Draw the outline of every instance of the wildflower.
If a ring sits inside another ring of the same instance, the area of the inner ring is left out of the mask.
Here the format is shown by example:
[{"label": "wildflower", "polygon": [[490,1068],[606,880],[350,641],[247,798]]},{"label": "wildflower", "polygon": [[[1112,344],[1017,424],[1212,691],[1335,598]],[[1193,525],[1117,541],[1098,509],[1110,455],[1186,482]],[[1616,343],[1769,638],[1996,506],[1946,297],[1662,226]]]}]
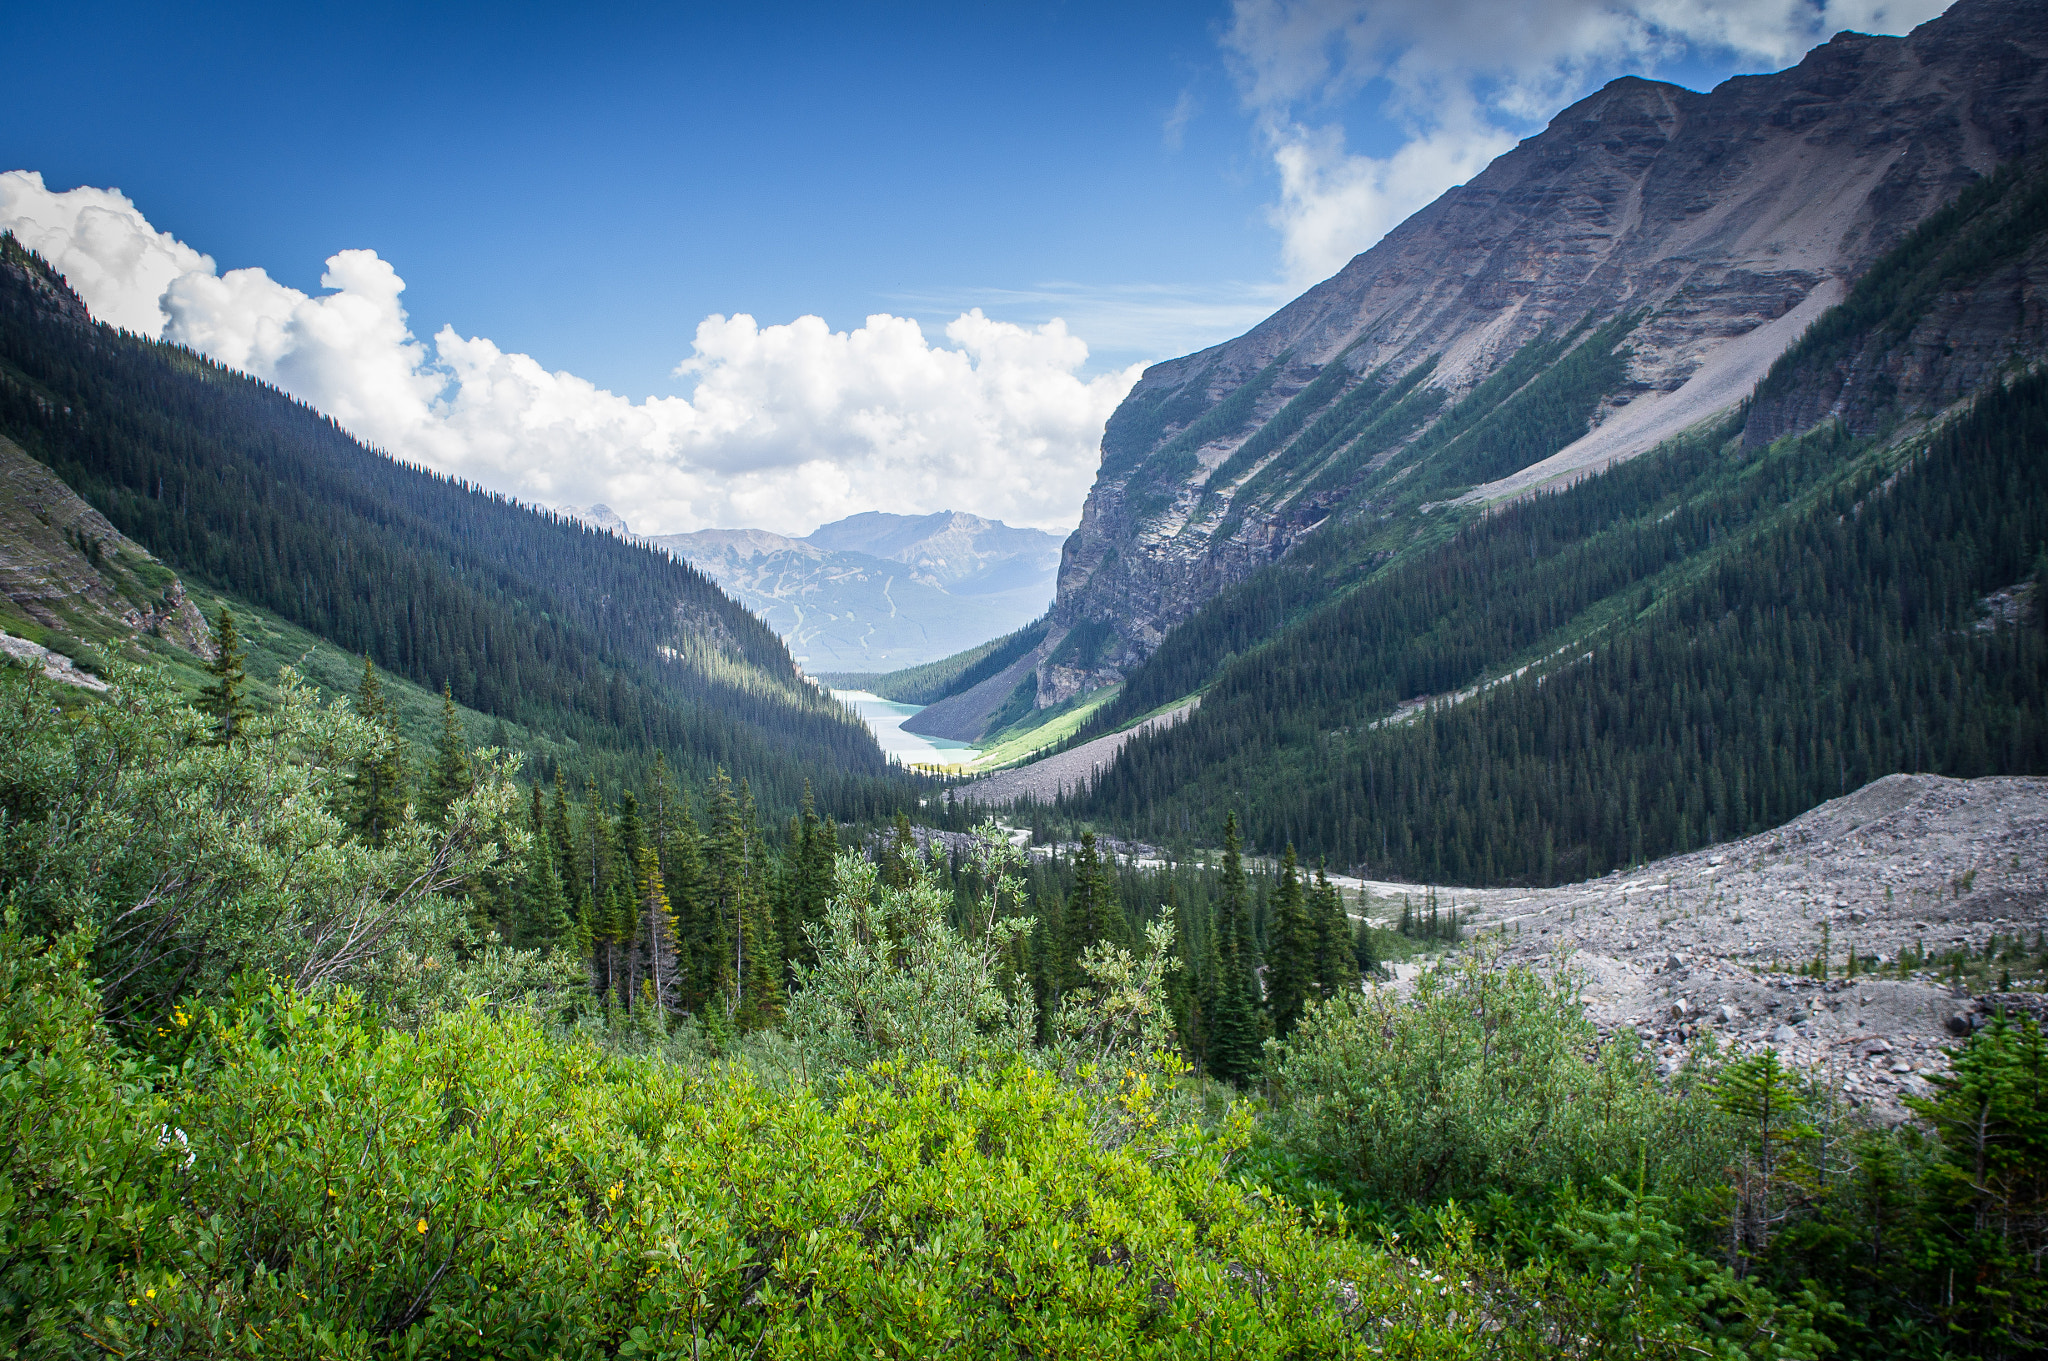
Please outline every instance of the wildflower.
[{"label": "wildflower", "polygon": [[417,1229],[419,1233],[424,1234],[428,1231],[428,1221],[423,1217],[417,1222]]}]

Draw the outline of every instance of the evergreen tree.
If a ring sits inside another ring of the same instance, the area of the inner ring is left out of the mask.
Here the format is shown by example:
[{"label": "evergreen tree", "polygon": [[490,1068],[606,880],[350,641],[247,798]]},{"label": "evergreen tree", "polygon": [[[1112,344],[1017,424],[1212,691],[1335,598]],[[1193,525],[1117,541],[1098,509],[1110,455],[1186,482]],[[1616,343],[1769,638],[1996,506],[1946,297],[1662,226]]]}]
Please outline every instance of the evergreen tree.
[{"label": "evergreen tree", "polygon": [[656,1006],[674,1009],[680,996],[681,982],[677,968],[676,923],[661,875],[659,860],[653,846],[641,845],[637,853],[637,891],[639,927],[647,958],[646,982],[648,986],[647,997]]},{"label": "evergreen tree", "polygon": [[222,744],[234,740],[254,711],[246,696],[245,654],[232,614],[224,604],[218,611],[214,633],[215,657],[207,664],[212,680],[201,691],[199,709],[214,719],[214,740]]},{"label": "evergreen tree", "polygon": [[452,805],[472,790],[472,774],[467,754],[466,735],[448,685],[444,681],[441,723],[427,783],[426,800],[436,822],[444,822]]},{"label": "evergreen tree", "polygon": [[794,979],[797,967],[814,967],[817,960],[807,929],[823,919],[825,906],[834,889],[837,843],[834,825],[817,815],[810,786],[806,782],[798,815],[791,821],[777,909],[786,979]]},{"label": "evergreen tree", "polygon": [[1221,1080],[1240,1084],[1259,1072],[1263,1063],[1262,1049],[1263,1037],[1257,983],[1253,962],[1248,888],[1242,864],[1237,817],[1233,810],[1226,818],[1225,848],[1217,926],[1222,978],[1215,1002],[1210,1051],[1210,1070]]},{"label": "evergreen tree", "polygon": [[1267,991],[1275,1035],[1283,1039],[1293,1030],[1316,987],[1316,952],[1318,932],[1309,915],[1294,847],[1290,842],[1285,848],[1278,891],[1274,899],[1272,948],[1268,956]]},{"label": "evergreen tree", "polygon": [[380,730],[385,739],[360,759],[350,782],[353,795],[349,821],[355,833],[373,845],[382,845],[387,834],[403,819],[406,797],[402,738],[398,734],[396,713],[384,696],[374,663],[366,655],[357,708],[362,717]]},{"label": "evergreen tree", "polygon": [[700,951],[698,985],[706,1006],[718,1009],[729,1022],[738,1015],[744,963],[742,929],[747,869],[745,835],[739,804],[729,777],[722,768],[715,773],[707,803],[707,829],[704,842],[703,915],[695,945]]},{"label": "evergreen tree", "polygon": [[1087,979],[1080,962],[1088,949],[1097,945],[1120,945],[1128,948],[1131,943],[1128,921],[1118,900],[1117,889],[1109,866],[1098,853],[1095,833],[1083,832],[1080,850],[1074,863],[1074,885],[1065,910],[1059,973],[1062,991],[1086,986]]},{"label": "evergreen tree", "polygon": [[678,791],[674,809],[673,825],[665,841],[662,857],[663,875],[676,925],[677,1009],[692,1012],[703,1010],[707,996],[703,981],[709,966],[708,927],[704,885],[705,867],[702,843],[686,788]]},{"label": "evergreen tree", "polygon": [[1359,978],[1356,956],[1356,942],[1337,887],[1329,881],[1324,865],[1319,864],[1313,886],[1309,894],[1309,912],[1316,931],[1315,964],[1314,974],[1318,993],[1326,999],[1356,989]]},{"label": "evergreen tree", "polygon": [[547,834],[552,844],[553,858],[572,903],[587,899],[587,885],[582,884],[576,872],[576,843],[571,827],[567,795],[561,771],[557,766],[553,782],[553,798],[547,821]]},{"label": "evergreen tree", "polygon": [[772,879],[767,863],[767,848],[759,832],[756,807],[748,781],[740,781],[740,808],[743,867],[735,965],[739,986],[735,1019],[743,1031],[773,1024],[781,1016],[783,967],[773,908]]},{"label": "evergreen tree", "polygon": [[518,946],[548,948],[573,940],[574,926],[569,901],[556,867],[550,841],[544,835],[534,837],[529,850],[520,890],[521,895],[519,933],[512,943]]},{"label": "evergreen tree", "polygon": [[1356,929],[1353,952],[1358,974],[1368,978],[1375,976],[1380,963],[1373,937],[1373,929],[1369,920],[1361,918]]}]

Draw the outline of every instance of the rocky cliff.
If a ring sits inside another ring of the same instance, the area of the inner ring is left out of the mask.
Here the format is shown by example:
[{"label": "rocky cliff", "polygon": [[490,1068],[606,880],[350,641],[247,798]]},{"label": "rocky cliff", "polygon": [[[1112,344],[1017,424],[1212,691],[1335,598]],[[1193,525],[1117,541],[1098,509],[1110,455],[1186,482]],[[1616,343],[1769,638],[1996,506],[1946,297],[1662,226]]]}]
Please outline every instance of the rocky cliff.
[{"label": "rocky cliff", "polygon": [[[2041,146],[2048,113],[2048,13],[2031,0],[1965,0],[1903,39],[1842,33],[1786,72],[1732,79],[1706,94],[1632,77],[1611,83],[1399,227],[1339,272],[1237,340],[1151,368],[1107,424],[1099,475],[1062,556],[1053,629],[1036,662],[1041,706],[1121,677],[1216,592],[1283,555],[1332,516],[1354,523],[1426,513],[1445,502],[1513,495],[1630,457],[1748,398],[1776,362],[1876,258],[1994,169]],[[1879,355],[1832,355],[1833,369],[1777,391],[1758,438],[1858,405],[1873,414],[1902,382],[1928,399],[1973,385],[1961,369],[1990,362],[2017,329],[2041,325],[2031,256],[1988,293],[1936,299],[1915,320],[1920,338]]]},{"label": "rocky cliff", "polygon": [[[175,574],[118,530],[50,471],[4,437],[0,437],[0,621],[10,632],[61,657],[98,656],[98,644],[118,644],[138,633],[159,637],[205,658],[214,654],[209,628]],[[9,648],[10,655],[27,656],[26,650]]]}]

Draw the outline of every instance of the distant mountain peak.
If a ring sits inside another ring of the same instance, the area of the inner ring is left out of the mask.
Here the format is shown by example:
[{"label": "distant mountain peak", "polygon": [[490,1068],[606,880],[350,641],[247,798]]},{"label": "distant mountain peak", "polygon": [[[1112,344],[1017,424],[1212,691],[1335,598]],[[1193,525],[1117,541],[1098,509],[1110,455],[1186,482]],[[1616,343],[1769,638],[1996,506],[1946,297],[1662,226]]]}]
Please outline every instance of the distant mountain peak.
[{"label": "distant mountain peak", "polygon": [[1051,598],[1062,544],[1058,536],[961,511],[946,510],[924,515],[866,511],[824,525],[806,537],[792,538],[757,529],[718,529],[643,538],[689,561],[782,635],[798,659],[815,671],[888,671],[941,658],[1010,632],[1040,615]]},{"label": "distant mountain peak", "polygon": [[602,502],[586,507],[578,507],[566,504],[558,508],[559,513],[597,528],[604,529],[628,538],[635,536],[627,521]]}]

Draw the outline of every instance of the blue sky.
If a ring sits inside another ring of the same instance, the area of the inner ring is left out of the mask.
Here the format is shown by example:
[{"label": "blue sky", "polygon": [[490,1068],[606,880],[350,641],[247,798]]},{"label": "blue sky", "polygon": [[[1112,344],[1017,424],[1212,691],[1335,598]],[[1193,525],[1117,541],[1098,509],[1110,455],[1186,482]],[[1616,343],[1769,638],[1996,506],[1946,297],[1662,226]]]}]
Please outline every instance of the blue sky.
[{"label": "blue sky", "polygon": [[[841,329],[883,310],[945,321],[984,298],[1055,286],[1062,293],[1136,284],[1190,285],[1197,296],[1273,275],[1263,159],[1248,138],[1215,43],[1228,11],[1205,5],[1097,6],[830,5],[775,12],[752,6],[391,6],[320,12],[316,6],[185,7],[75,4],[14,17],[16,49],[76,57],[17,64],[0,161],[42,171],[52,187],[119,185],[157,225],[231,266],[261,264],[278,280],[312,292],[327,254],[369,245],[401,271],[414,317],[480,334],[633,396],[684,389],[670,374],[701,316],[742,311],[777,322],[811,311]],[[1184,89],[1199,105],[1175,148],[1164,129]],[[1098,366],[1165,356],[1128,346],[1096,355]],[[1004,315],[1038,321],[1055,310],[1018,301]]]},{"label": "blue sky", "polygon": [[[1235,4],[701,6],[180,6],[73,3],[10,14],[13,63],[0,169],[39,172],[46,191],[120,188],[142,241],[152,229],[211,257],[205,278],[162,302],[162,331],[282,383],[386,447],[549,504],[609,499],[651,531],[748,522],[793,531],[851,510],[968,508],[1048,527],[1072,524],[1093,471],[1093,440],[1139,366],[1235,335],[1570,102],[1620,73],[1650,73],[1702,89],[1737,71],[1777,69],[1840,26],[1898,32],[1941,8],[1941,0],[1530,0],[1240,0]],[[45,253],[69,247],[74,281],[95,269],[79,218],[43,215]],[[169,273],[145,274],[132,302],[149,315]],[[919,330],[866,327],[874,312],[916,322]],[[253,268],[264,274],[214,289],[211,274]],[[36,192],[20,191],[14,212],[35,217]]]}]

